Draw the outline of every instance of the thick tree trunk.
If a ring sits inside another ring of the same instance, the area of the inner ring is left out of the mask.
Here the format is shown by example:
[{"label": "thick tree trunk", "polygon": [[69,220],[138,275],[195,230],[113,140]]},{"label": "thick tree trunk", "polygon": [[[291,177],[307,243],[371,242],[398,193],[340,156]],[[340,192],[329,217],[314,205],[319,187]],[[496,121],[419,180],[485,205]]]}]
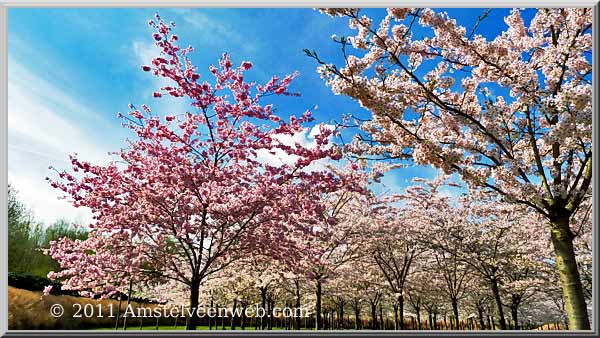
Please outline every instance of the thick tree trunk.
[{"label": "thick tree trunk", "polygon": [[398,311],[398,305],[396,304],[393,305],[394,317],[394,322],[395,326],[394,328],[395,330],[399,330],[399,326]]},{"label": "thick tree trunk", "polygon": [[320,279],[317,279],[316,284],[316,309],[315,307],[316,312],[315,317],[316,315],[316,330],[318,330],[322,329],[322,324],[321,311],[322,313],[321,305],[322,285]]},{"label": "thick tree trunk", "polygon": [[421,309],[417,308],[415,310],[417,318],[416,321],[417,319],[417,330],[421,330],[421,319],[420,310]]},{"label": "thick tree trunk", "polygon": [[377,313],[376,304],[371,304],[371,315],[372,319],[371,328],[372,330],[376,330],[377,328]]},{"label": "thick tree trunk", "polygon": [[398,298],[399,316],[399,328],[400,330],[404,330],[404,297],[402,293]]},{"label": "thick tree trunk", "polygon": [[459,324],[460,323],[458,309],[458,300],[454,298],[450,300],[451,301],[453,312],[455,319],[455,327],[457,330],[460,329]]},{"label": "thick tree trunk", "polygon": [[385,322],[383,316],[383,310],[381,304],[379,310],[379,315],[381,323],[380,328],[381,330],[385,330]]},{"label": "thick tree trunk", "polygon": [[569,221],[569,217],[562,217],[552,222],[551,236],[556,258],[556,262],[560,277],[565,305],[565,309],[569,320],[569,325],[571,330],[589,330],[591,329],[587,311],[587,306],[579,273],[575,257],[573,245],[574,234],[570,231]]},{"label": "thick tree trunk", "polygon": [[200,283],[198,282],[192,281],[190,288],[190,316],[187,322],[186,326],[186,330],[196,330],[197,327],[198,317],[196,312],[198,311],[199,301]]},{"label": "thick tree trunk", "polygon": [[491,278],[490,282],[492,291],[496,304],[499,318],[499,322],[501,330],[506,330],[507,328],[504,316],[503,308],[499,290],[498,286],[498,282],[496,278]]}]

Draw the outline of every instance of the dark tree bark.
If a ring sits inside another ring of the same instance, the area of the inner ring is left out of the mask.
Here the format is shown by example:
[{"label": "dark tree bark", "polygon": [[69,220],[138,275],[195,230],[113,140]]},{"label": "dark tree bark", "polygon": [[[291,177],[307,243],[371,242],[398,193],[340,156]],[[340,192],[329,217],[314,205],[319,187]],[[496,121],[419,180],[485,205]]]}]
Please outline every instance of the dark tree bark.
[{"label": "dark tree bark", "polygon": [[502,303],[498,286],[498,281],[495,277],[490,279],[492,294],[493,294],[497,309],[498,312],[499,322],[501,330],[506,330],[507,328],[504,316],[503,307]]},{"label": "dark tree bark", "polygon": [[400,330],[404,330],[404,296],[402,293],[398,298],[399,316],[399,325]]},{"label": "dark tree bark", "polygon": [[452,298],[451,301],[453,312],[455,323],[456,329],[459,329],[459,320],[458,305],[458,301],[456,298]]},{"label": "dark tree bark", "polygon": [[371,304],[371,319],[372,317],[371,329],[376,330],[377,330],[377,305],[375,304]]},{"label": "dark tree bark", "polygon": [[196,330],[197,326],[198,318],[196,311],[198,311],[199,302],[200,284],[197,280],[192,280],[190,287],[190,311],[191,315],[187,321],[186,330]]},{"label": "dark tree bark", "polygon": [[316,309],[315,307],[316,313],[316,330],[318,330],[322,329],[322,317],[321,319],[322,311],[322,298],[321,300],[322,292],[322,287],[321,280],[317,278],[316,285]]}]

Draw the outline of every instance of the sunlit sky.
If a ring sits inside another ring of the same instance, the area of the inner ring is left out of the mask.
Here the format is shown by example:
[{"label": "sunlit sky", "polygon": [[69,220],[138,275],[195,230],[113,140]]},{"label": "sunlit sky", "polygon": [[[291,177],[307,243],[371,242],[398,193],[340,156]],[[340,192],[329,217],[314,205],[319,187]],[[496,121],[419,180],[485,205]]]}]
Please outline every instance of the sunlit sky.
[{"label": "sunlit sky", "polygon": [[[167,21],[174,21],[182,46],[194,45],[195,51],[191,58],[201,73],[206,74],[208,66],[215,63],[224,51],[230,53],[235,63],[246,60],[253,61],[252,79],[265,83],[272,75],[285,75],[298,70],[300,75],[291,88],[302,93],[302,97],[278,99],[274,102],[282,115],[299,114],[310,108],[317,107],[313,112],[317,122],[333,123],[342,113],[365,114],[356,102],[346,97],[334,96],[316,72],[316,61],[304,56],[303,49],[316,50],[323,59],[340,63],[342,56],[338,45],[331,41],[332,33],[339,36],[351,34],[345,19],[329,17],[311,9],[52,9],[10,8],[9,13],[9,33],[8,180],[19,192],[20,198],[33,212],[37,220],[48,224],[61,218],[86,224],[91,219],[89,211],[71,207],[67,201],[58,199],[60,192],[50,187],[44,178],[53,174],[47,167],[51,165],[61,169],[68,168],[68,154],[77,153],[81,159],[103,164],[110,159],[106,152],[119,150],[131,134],[123,128],[116,116],[119,111],[126,112],[128,103],[138,105],[145,103],[161,114],[179,113],[191,109],[184,100],[151,98],[152,94],[162,83],[154,77],[140,70],[140,65],[147,64],[158,52],[154,46],[147,22],[157,11]],[[400,193],[411,183],[413,177],[432,178],[437,171],[429,167],[399,169],[386,174],[379,188]],[[509,9],[493,9],[477,33],[492,37],[507,27],[503,19]],[[450,9],[448,14],[469,29],[484,9]],[[377,18],[385,15],[385,9],[371,9],[367,12]]]}]

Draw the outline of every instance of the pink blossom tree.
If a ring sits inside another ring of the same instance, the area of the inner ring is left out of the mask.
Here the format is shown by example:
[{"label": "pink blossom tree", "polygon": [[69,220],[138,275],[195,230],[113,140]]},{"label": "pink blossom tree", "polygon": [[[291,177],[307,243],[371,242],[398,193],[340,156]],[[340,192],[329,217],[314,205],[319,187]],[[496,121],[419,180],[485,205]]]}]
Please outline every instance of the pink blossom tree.
[{"label": "pink blossom tree", "polygon": [[[119,114],[124,126],[132,131],[137,138],[127,141],[127,146],[114,154],[119,159],[106,165],[95,165],[71,156],[72,170],[58,172],[58,179],[48,179],[54,187],[64,192],[74,206],[90,208],[94,216],[90,238],[71,248],[72,243],[65,239],[54,244],[50,250],[64,270],[53,276],[65,279],[64,284],[69,287],[95,288],[108,275],[118,282],[120,276],[105,269],[106,265],[114,266],[113,261],[123,258],[126,265],[118,264],[132,274],[173,280],[188,286],[190,311],[197,311],[201,285],[208,278],[241,258],[253,253],[273,254],[284,251],[287,244],[286,233],[321,221],[325,210],[320,196],[337,190],[344,181],[326,170],[310,170],[309,166],[319,160],[340,158],[340,152],[329,144],[332,129],[320,127],[314,138],[314,145],[286,144],[278,140],[286,137],[291,138],[304,129],[303,125],[313,120],[309,111],[298,117],[292,115],[287,122],[275,113],[273,106],[262,102],[270,95],[297,95],[287,89],[295,75],[272,78],[264,85],[244,81],[245,73],[253,67],[247,60],[235,67],[228,54],[224,54],[217,66],[209,66],[214,82],[202,81],[188,56],[193,47],[181,48],[177,45],[178,37],[172,33],[174,24],[165,23],[158,15],[148,23],[155,31],[153,37],[160,54],[141,69],[171,82],[154,93],[155,99],[165,95],[190,100],[192,111],[181,115],[160,117],[143,104],[140,110],[131,104],[129,114]],[[277,165],[258,160],[260,152],[283,154],[293,159],[291,163]],[[191,315],[187,329],[195,329],[197,316]],[[108,291],[123,285],[111,285]]]},{"label": "pink blossom tree", "polygon": [[[533,208],[548,221],[571,329],[590,329],[585,298],[573,246],[574,234],[571,218],[580,206],[592,183],[592,86],[591,82],[592,8],[538,8],[528,24],[516,8],[505,19],[507,29],[492,38],[477,34],[477,24],[471,29],[466,28],[443,12],[425,9],[389,8],[384,19],[377,25],[358,9],[323,9],[326,14],[348,18],[350,28],[357,31],[356,36],[333,38],[341,44],[346,63],[339,67],[322,60],[315,52],[305,51],[321,64],[319,70],[335,94],[351,96],[372,113],[372,119],[360,123],[362,131],[347,148],[363,156],[410,159],[417,165],[433,165],[448,173],[454,172],[472,186],[485,188],[512,202]],[[417,26],[425,30],[424,34],[414,33]]]}]

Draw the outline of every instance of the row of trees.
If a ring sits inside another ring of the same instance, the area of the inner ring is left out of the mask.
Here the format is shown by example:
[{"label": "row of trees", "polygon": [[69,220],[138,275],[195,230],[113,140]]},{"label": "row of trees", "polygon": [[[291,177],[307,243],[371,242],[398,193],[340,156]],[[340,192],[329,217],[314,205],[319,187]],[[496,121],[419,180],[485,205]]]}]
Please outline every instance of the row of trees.
[{"label": "row of trees", "polygon": [[[65,193],[75,206],[90,208],[96,220],[86,241],[65,239],[54,243],[46,253],[58,261],[62,269],[48,276],[63,281],[63,289],[81,290],[83,295],[109,295],[130,290],[159,295],[176,303],[185,301],[196,311],[201,301],[245,307],[257,300],[265,308],[279,301],[297,308],[311,303],[317,330],[324,328],[324,315],[333,308],[342,321],[350,306],[359,324],[365,302],[371,306],[372,328],[378,327],[376,311],[383,318],[383,304],[390,309],[397,329],[405,328],[405,314],[409,303],[416,318],[428,312],[432,328],[442,310],[452,314],[454,328],[474,310],[481,328],[494,326],[485,323],[484,313],[493,316],[501,329],[508,328],[505,312],[509,308],[516,329],[522,312],[540,322],[551,310],[557,285],[562,285],[562,301],[572,329],[590,329],[586,301],[591,254],[588,235],[591,186],[591,67],[585,54],[591,49],[591,9],[540,9],[527,28],[516,9],[506,19],[509,29],[491,41],[459,26],[445,14],[426,9],[390,9],[378,28],[357,9],[327,9],[328,14],[347,17],[357,36],[337,39],[347,62],[342,68],[321,60],[315,52],[305,51],[321,64],[320,70],[335,93],[352,96],[373,114],[369,120],[346,118],[344,124],[355,122],[361,127],[352,143],[342,147],[331,142],[338,130],[322,123],[313,127],[311,145],[292,141],[313,119],[310,112],[284,119],[266,99],[273,95],[297,95],[287,90],[294,76],[274,77],[264,84],[244,81],[253,64],[245,61],[235,67],[227,53],[209,70],[214,79],[202,81],[188,56],[192,48],[179,48],[172,23],[166,23],[158,16],[149,22],[160,54],[141,69],[173,82],[153,94],[157,99],[164,95],[187,98],[196,112],[177,116],[159,116],[145,104],[119,115],[137,138],[116,154],[118,160],[103,167],[71,157],[72,170],[59,171],[50,184]],[[419,183],[401,195],[375,196],[368,184],[399,162],[434,166],[459,176],[467,194],[454,200],[439,193],[445,179]],[[410,29],[417,24],[433,30],[431,36],[415,41]],[[434,65],[427,74],[417,69],[428,61]],[[195,330],[198,319],[192,315],[186,328]],[[385,165],[369,165],[370,160],[382,160]],[[288,289],[288,298],[274,295]],[[357,55],[350,55],[350,47],[358,49]],[[463,86],[453,85],[458,77]]]},{"label": "row of trees", "polygon": [[34,216],[24,203],[20,201],[16,190],[10,184],[8,187],[8,225],[7,229],[8,235],[8,255],[10,258],[8,262],[8,271],[10,272],[31,274],[37,276],[46,276],[49,272],[60,268],[57,262],[42,253],[42,250],[49,247],[51,241],[66,237],[76,239],[84,239],[87,235],[85,229],[81,228],[76,228],[65,220],[59,220],[47,226],[45,226],[35,220]]}]

